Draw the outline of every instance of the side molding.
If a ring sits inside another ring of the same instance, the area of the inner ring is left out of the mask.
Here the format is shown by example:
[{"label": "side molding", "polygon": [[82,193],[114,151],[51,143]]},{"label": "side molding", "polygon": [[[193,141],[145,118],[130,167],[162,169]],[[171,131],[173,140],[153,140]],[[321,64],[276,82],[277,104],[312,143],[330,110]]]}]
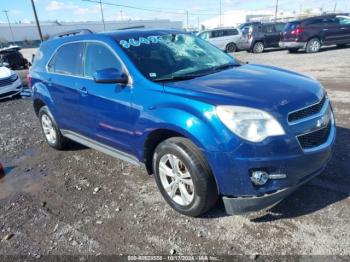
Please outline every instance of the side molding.
[{"label": "side molding", "polygon": [[131,164],[138,166],[144,166],[144,164],[140,162],[137,158],[131,155],[98,142],[86,137],[71,131],[67,130],[60,130],[63,136],[64,136],[74,141],[83,145],[101,152],[111,156],[130,163]]}]

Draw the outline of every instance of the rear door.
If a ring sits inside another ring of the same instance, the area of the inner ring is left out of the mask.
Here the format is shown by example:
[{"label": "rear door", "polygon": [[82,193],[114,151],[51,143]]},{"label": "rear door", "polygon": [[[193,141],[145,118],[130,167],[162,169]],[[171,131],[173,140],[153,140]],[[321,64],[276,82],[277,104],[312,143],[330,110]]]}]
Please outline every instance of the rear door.
[{"label": "rear door", "polygon": [[273,24],[264,24],[263,26],[263,30],[265,37],[265,41],[266,47],[275,47],[279,45],[280,37],[280,33],[276,31],[275,25]]},{"label": "rear door", "polygon": [[225,46],[224,41],[225,43],[224,35],[224,31],[222,30],[213,30],[210,35],[209,42],[216,46],[217,47],[221,49],[224,49]]},{"label": "rear door", "polygon": [[84,79],[80,84],[81,95],[79,100],[81,115],[80,120],[84,126],[82,134],[93,139],[117,149],[127,152],[132,153],[131,142],[131,138],[133,135],[133,118],[131,115],[131,100],[132,88],[128,86],[112,83],[96,83],[93,78],[94,73],[98,70],[113,68],[123,70],[122,64],[110,47],[103,43],[97,42],[88,42],[85,44],[84,61]]},{"label": "rear door", "polygon": [[55,116],[59,124],[62,129],[67,129],[79,132],[81,128],[78,99],[79,99],[78,85],[82,75],[82,63],[83,43],[68,43],[70,44],[65,44],[59,48],[47,66],[48,73],[45,76],[44,83],[50,91],[50,93],[54,102],[57,116]]}]

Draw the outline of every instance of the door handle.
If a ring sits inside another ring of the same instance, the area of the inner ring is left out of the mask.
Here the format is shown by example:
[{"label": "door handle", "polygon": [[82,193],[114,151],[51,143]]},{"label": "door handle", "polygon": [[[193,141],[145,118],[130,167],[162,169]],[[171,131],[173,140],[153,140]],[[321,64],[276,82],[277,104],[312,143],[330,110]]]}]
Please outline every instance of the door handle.
[{"label": "door handle", "polygon": [[47,86],[52,86],[52,78],[48,78],[45,82],[46,82]]},{"label": "door handle", "polygon": [[84,95],[88,95],[88,91],[87,91],[86,87],[82,87],[78,89],[81,94]]}]

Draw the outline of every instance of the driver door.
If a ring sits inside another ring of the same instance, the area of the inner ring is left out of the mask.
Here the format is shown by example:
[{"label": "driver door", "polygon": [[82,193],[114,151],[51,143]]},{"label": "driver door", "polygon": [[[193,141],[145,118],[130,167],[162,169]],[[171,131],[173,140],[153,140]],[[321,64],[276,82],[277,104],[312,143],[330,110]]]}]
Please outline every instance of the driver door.
[{"label": "driver door", "polygon": [[108,145],[119,150],[130,153],[133,151],[131,145],[131,139],[133,135],[133,118],[131,114],[131,99],[132,91],[131,87],[120,84],[112,83],[96,83],[93,78],[94,73],[99,70],[114,68],[122,71],[122,66],[120,61],[110,47],[104,44],[96,42],[89,42],[85,44],[84,59],[84,78],[81,82],[79,87],[80,95],[80,104],[81,120],[84,126],[84,135],[103,144]]}]

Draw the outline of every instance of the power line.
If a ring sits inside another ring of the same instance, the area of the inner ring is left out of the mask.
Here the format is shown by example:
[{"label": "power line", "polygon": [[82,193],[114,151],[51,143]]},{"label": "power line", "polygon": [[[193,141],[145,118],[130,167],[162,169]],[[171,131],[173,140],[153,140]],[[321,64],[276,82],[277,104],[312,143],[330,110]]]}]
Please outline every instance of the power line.
[{"label": "power line", "polygon": [[[178,11],[167,11],[166,9],[158,8],[148,8],[144,7],[127,5],[119,4],[108,2],[103,2],[99,0],[80,0],[86,2],[96,3],[100,4],[100,2],[104,5],[108,5],[113,6],[126,8],[144,11],[154,12],[159,13],[159,12],[171,14],[182,15],[187,15],[187,12],[190,14],[191,15],[201,15],[205,16],[218,15],[217,13],[202,13],[188,12],[189,11],[184,10],[183,12],[180,11],[184,9],[172,9],[175,10],[180,10]],[[201,12],[199,9],[197,12]],[[166,8],[169,10],[171,9]]]}]

